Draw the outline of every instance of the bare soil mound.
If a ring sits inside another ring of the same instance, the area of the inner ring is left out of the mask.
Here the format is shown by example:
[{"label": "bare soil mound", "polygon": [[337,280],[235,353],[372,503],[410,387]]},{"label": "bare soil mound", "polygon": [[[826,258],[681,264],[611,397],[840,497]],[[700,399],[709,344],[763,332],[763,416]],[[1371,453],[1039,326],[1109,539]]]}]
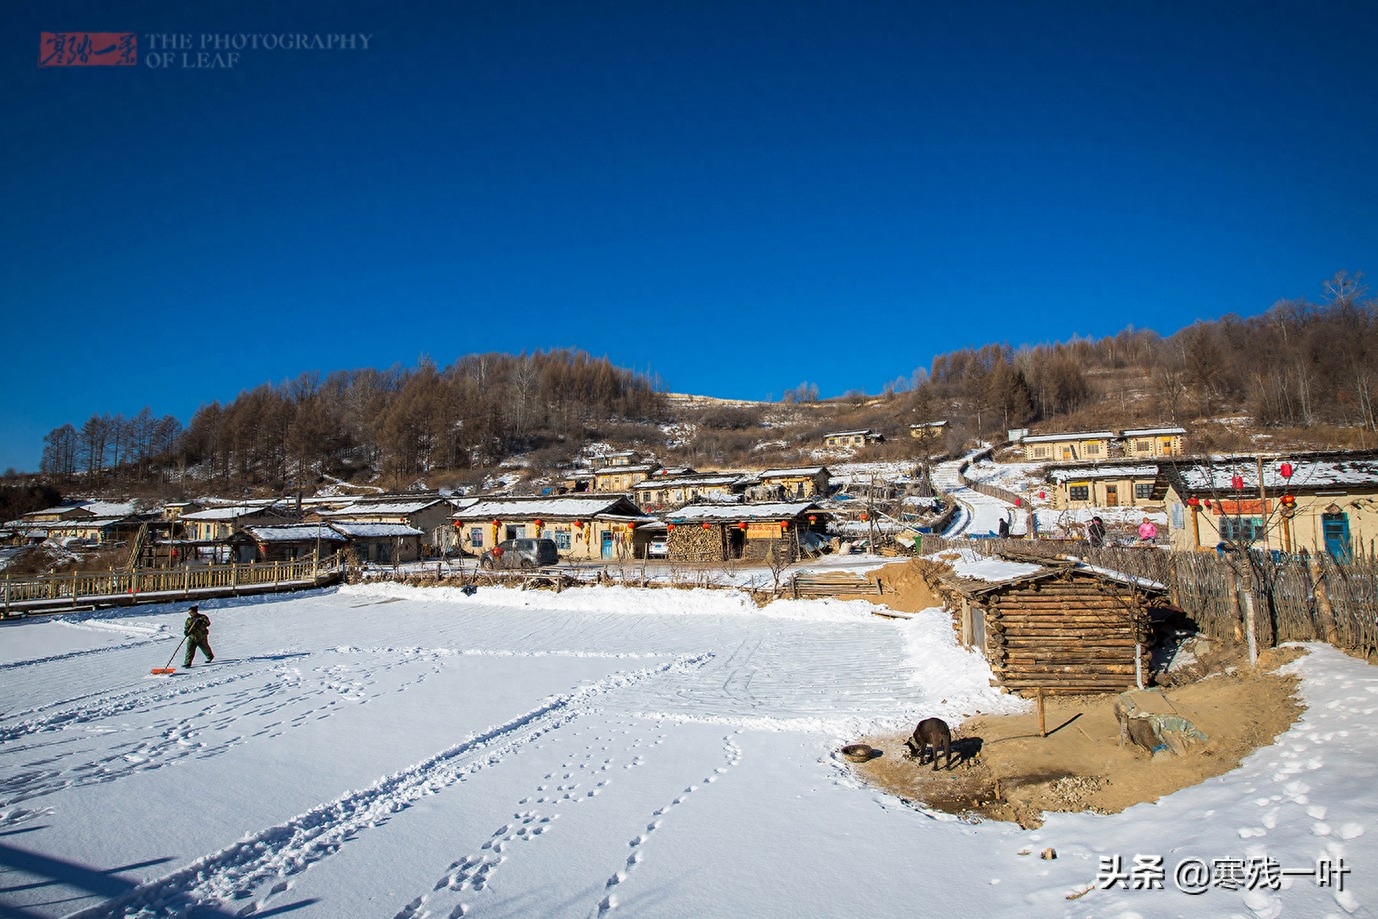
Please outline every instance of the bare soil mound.
[{"label": "bare soil mound", "polygon": [[863,780],[903,799],[953,814],[1017,822],[1026,828],[1041,825],[1043,811],[1114,813],[1141,802],[1147,802],[1232,770],[1253,750],[1271,743],[1296,720],[1302,709],[1296,698],[1296,677],[1276,673],[1277,666],[1301,653],[1292,648],[1267,652],[1253,669],[1246,665],[1217,671],[1197,682],[1160,690],[1172,708],[1209,737],[1184,754],[1150,753],[1129,741],[1121,742],[1119,725],[1113,710],[1116,695],[1050,697],[1045,704],[1045,736],[1040,736],[1037,711],[1015,716],[977,716],[955,730],[953,768],[936,770],[909,757],[904,735],[861,738],[881,753],[854,767]]},{"label": "bare soil mound", "polygon": [[[904,735],[857,738],[880,751],[869,760],[852,766],[863,780],[905,800],[938,810],[977,818],[1013,821],[1029,828],[1041,824],[1044,811],[1115,813],[1140,802],[1148,802],[1234,769],[1251,752],[1274,741],[1301,713],[1295,677],[1279,674],[1276,667],[1304,652],[1277,648],[1262,655],[1257,666],[1250,669],[1240,647],[1202,645],[1192,666],[1178,670],[1172,685],[1158,688],[1174,712],[1190,721],[1209,738],[1184,754],[1165,752],[1155,755],[1122,738],[1114,711],[1115,695],[1049,697],[1045,702],[1046,737],[1040,736],[1037,711],[1017,716],[977,716],[954,730],[954,768],[936,770],[909,757]],[[879,573],[885,590],[878,602],[900,612],[916,612],[939,604],[914,565],[905,562],[887,566]]]}]

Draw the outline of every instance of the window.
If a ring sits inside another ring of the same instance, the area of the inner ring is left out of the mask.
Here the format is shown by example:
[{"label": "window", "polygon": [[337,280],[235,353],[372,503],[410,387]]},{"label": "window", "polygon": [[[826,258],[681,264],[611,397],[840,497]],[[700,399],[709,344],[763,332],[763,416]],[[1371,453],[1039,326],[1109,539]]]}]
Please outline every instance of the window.
[{"label": "window", "polygon": [[1152,498],[1154,483],[1150,482],[1144,483],[1134,483],[1134,496],[1136,500],[1146,500]]},{"label": "window", "polygon": [[1073,501],[1090,501],[1090,487],[1088,483],[1069,484],[1069,499]]},{"label": "window", "polygon": [[555,529],[552,534],[555,543],[558,549],[568,551],[571,545],[571,538],[569,529]]},{"label": "window", "polygon": [[1085,451],[1087,455],[1098,455],[1101,451],[1101,445],[1097,442],[1093,442],[1085,444]]},{"label": "window", "polygon": [[473,547],[478,548],[482,548],[484,544],[484,527],[472,527],[470,531],[470,540]]},{"label": "window", "polygon": [[1145,454],[1151,454],[1153,450],[1152,440],[1140,439],[1135,441],[1134,448],[1136,453]]},{"label": "window", "polygon": [[1036,458],[1045,458],[1049,455],[1047,446],[1034,446],[1032,455]]},{"label": "window", "polygon": [[1262,517],[1242,517],[1222,516],[1220,520],[1220,534],[1223,541],[1246,544],[1256,542],[1264,536],[1265,529]]}]

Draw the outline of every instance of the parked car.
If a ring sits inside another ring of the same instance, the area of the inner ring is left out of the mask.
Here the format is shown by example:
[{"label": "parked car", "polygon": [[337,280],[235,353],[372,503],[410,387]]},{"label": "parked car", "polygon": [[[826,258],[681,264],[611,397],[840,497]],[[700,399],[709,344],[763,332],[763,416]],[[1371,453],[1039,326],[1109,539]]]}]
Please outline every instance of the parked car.
[{"label": "parked car", "polygon": [[668,556],[668,535],[657,535],[652,538],[648,546],[647,553],[647,558],[664,558]]},{"label": "parked car", "polygon": [[492,569],[506,569],[511,568],[532,569],[557,564],[559,559],[558,550],[554,540],[546,538],[519,538],[506,540],[483,553],[480,559],[481,567]]}]

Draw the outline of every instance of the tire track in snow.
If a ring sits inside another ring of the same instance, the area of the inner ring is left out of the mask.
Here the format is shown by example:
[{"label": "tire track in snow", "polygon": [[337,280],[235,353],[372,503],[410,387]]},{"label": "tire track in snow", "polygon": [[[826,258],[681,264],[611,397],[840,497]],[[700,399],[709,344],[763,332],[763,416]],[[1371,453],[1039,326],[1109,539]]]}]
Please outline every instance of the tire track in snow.
[{"label": "tire track in snow", "polygon": [[363,830],[386,823],[390,816],[482,769],[492,765],[551,730],[580,717],[599,696],[617,692],[672,671],[685,672],[702,666],[714,657],[711,653],[681,657],[656,667],[616,674],[548,699],[542,705],[381,780],[366,789],[351,792],[274,827],[270,827],[108,902],[72,914],[68,919],[180,916],[200,907],[215,907],[254,897],[255,890],[271,882],[268,893],[237,910],[236,915],[251,915],[291,886],[289,878],[330,855]]}]

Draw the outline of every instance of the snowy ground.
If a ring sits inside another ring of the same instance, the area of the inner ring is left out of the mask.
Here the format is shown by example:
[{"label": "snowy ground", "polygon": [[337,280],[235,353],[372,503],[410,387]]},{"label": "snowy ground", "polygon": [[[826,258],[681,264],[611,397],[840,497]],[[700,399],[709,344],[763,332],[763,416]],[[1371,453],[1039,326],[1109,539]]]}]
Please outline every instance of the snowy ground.
[{"label": "snowy ground", "polygon": [[[304,917],[613,916],[1192,916],[1367,915],[1378,900],[1376,776],[1378,684],[1369,666],[1322,647],[1298,663],[1309,708],[1298,726],[1229,775],[1117,816],[1055,815],[1037,832],[928,814],[855,784],[834,751],[863,732],[1015,705],[990,689],[982,661],[954,645],[948,616],[936,611],[903,622],[873,616],[866,602],[787,601],[759,610],[735,592],[590,588],[556,593],[485,588],[476,595],[379,583],[281,598],[209,603],[217,661],[166,678],[149,675],[175,648],[183,611],[161,607],[0,624],[0,665],[5,689],[0,717],[0,914],[13,917],[291,914]],[[1179,866],[1198,858],[1229,883],[1192,896],[1179,890]],[[1344,868],[1344,891],[1320,883]],[[1155,855],[1163,858],[1164,890],[1156,887]],[[1112,882],[1117,858],[1128,889]]]}]

